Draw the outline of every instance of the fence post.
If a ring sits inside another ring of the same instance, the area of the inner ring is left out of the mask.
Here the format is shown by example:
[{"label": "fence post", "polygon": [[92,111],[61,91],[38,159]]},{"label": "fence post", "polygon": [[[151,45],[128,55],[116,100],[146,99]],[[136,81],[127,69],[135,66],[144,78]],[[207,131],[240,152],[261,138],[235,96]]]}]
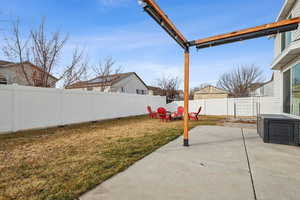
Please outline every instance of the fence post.
[{"label": "fence post", "polygon": [[12,84],[11,91],[11,131],[14,132],[15,132],[15,89],[14,91],[15,86],[13,85]]},{"label": "fence post", "polygon": [[237,114],[236,111],[236,102],[234,102],[234,117],[235,119]]},{"label": "fence post", "polygon": [[16,84],[12,84],[12,118],[13,116],[12,123],[12,132],[17,132],[19,129],[20,124],[19,123],[20,119],[19,121],[19,116],[21,116],[18,110],[20,109],[18,109],[20,105],[18,103],[18,96],[16,91],[18,86]]},{"label": "fence post", "polygon": [[209,115],[207,113],[207,108],[206,99],[204,99],[204,105],[205,115]]},{"label": "fence post", "polygon": [[227,119],[229,119],[229,111],[228,113],[229,107],[228,109],[229,103],[229,98],[227,98]]},{"label": "fence post", "polygon": [[60,90],[58,94],[59,94],[59,113],[60,119],[59,126],[63,126],[64,125],[63,114],[63,103],[64,91],[66,90]]},{"label": "fence post", "polygon": [[252,103],[251,102],[251,107],[252,109],[251,108],[252,112],[252,117],[255,116],[254,113],[254,97],[252,95],[251,99]]}]

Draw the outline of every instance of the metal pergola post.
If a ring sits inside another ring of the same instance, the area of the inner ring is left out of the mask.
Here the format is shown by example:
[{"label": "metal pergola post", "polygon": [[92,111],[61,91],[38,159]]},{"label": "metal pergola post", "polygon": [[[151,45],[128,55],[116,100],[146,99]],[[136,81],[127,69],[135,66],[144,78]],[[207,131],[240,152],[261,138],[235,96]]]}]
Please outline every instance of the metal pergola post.
[{"label": "metal pergola post", "polygon": [[184,36],[175,26],[172,22],[157,4],[154,0],[137,0],[139,4],[143,7],[144,11],[148,13],[184,50],[184,146],[189,146],[189,136],[188,132],[189,126],[189,115],[188,117],[189,109],[189,74],[190,52],[189,54],[190,47],[195,46],[199,49],[215,46],[256,38],[285,32],[294,30],[298,28],[300,21],[300,17],[291,19],[284,20],[277,22],[263,25],[246,29],[240,30],[225,34],[218,35],[198,40],[188,41]]}]

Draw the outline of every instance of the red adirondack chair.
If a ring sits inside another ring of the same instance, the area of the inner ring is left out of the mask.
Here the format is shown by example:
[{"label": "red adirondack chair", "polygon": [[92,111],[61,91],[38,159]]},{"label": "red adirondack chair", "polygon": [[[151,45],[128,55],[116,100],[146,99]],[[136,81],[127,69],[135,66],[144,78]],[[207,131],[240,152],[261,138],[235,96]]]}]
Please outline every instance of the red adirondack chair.
[{"label": "red adirondack chair", "polygon": [[166,121],[166,122],[171,120],[171,115],[168,113],[167,112],[165,108],[161,107],[157,109],[157,112],[159,117],[162,121]]},{"label": "red adirondack chair", "polygon": [[199,120],[198,117],[198,116],[200,113],[202,109],[202,108],[201,106],[198,110],[198,112],[195,112],[189,113],[189,119],[192,120]]},{"label": "red adirondack chair", "polygon": [[173,113],[172,113],[171,117],[172,115],[172,118],[181,119],[183,118],[184,110],[185,109],[181,106],[180,105],[177,109],[177,111]]},{"label": "red adirondack chair", "polygon": [[157,112],[153,112],[151,108],[151,106],[147,106],[147,110],[150,118],[157,118],[158,113]]}]

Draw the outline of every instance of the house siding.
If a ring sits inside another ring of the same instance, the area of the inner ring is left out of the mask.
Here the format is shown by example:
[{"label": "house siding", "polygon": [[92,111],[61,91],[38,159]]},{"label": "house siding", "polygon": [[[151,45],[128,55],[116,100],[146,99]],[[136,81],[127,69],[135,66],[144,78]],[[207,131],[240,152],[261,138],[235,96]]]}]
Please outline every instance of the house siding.
[{"label": "house siding", "polygon": [[[292,18],[299,17],[300,15],[300,1],[296,1],[293,7],[292,8],[285,17],[287,19],[290,14],[292,14]],[[275,37],[275,44],[274,48],[275,52],[275,58],[277,58],[282,53],[281,48],[281,35],[283,34],[277,34]],[[299,29],[292,31],[292,41],[294,41],[300,39],[300,27],[297,28]]]},{"label": "house siding", "polygon": [[195,94],[194,96],[194,100],[203,99],[219,99],[228,98],[228,94]]},{"label": "house siding", "polygon": [[281,104],[281,112],[283,113],[283,81],[283,73],[288,70],[295,66],[296,65],[300,63],[300,56],[297,57],[297,58],[293,60],[282,69],[274,81],[275,85],[274,88],[275,96],[280,98]]},{"label": "house siding", "polygon": [[195,100],[200,99],[213,99],[222,98],[226,98],[228,97],[228,93],[220,89],[210,85],[206,87],[199,90],[200,91],[195,92],[194,97]]},{"label": "house siding", "polygon": [[148,89],[140,80],[135,74],[133,74],[123,79],[112,86],[112,90],[116,92],[122,92],[122,87],[123,87],[125,91],[123,92],[128,93],[137,94],[136,90],[144,90],[148,95]]},{"label": "house siding", "polygon": [[[143,94],[149,94],[148,89],[143,83],[135,74],[132,74],[122,79],[114,84],[110,86],[106,86],[103,90],[103,87],[95,86],[90,86],[90,87],[92,91],[107,92],[127,93],[136,94],[137,92],[137,90],[144,90],[145,93]],[[88,90],[87,86],[82,88],[75,88],[73,89],[82,90]],[[123,87],[123,92],[122,90]]]},{"label": "house siding", "polygon": [[275,37],[275,40],[274,51],[275,49],[274,54],[275,52],[274,56],[275,54],[274,58],[277,58],[281,53],[281,34],[277,34]]},{"label": "house siding", "polygon": [[[293,18],[298,17],[300,16],[300,1],[296,1],[296,4],[295,2],[294,6],[291,11],[292,15]],[[292,34],[294,39],[296,40],[300,38],[300,29],[298,26],[298,29],[292,32],[294,33]]]},{"label": "house siding", "polygon": [[[275,74],[274,79],[274,96],[279,98],[281,107],[280,106],[281,113],[284,113],[284,100],[284,85],[283,80],[284,72],[292,68],[296,65],[300,63],[300,54],[298,49],[300,48],[299,44],[300,36],[300,26],[297,30],[293,31],[292,32],[292,42],[290,46],[286,48],[282,53],[281,50],[281,35],[283,34],[278,34],[275,36],[274,47],[274,51],[275,57],[274,61],[272,65],[273,69],[275,68],[280,69],[273,74]],[[287,19],[292,13],[292,18],[299,17],[300,15],[300,0],[296,0],[295,2],[291,0],[287,0],[285,5],[287,5],[292,6],[289,11],[285,11],[285,16],[281,16],[280,20]],[[290,97],[291,98],[290,103],[292,102],[292,93]],[[286,63],[284,64],[279,64],[281,63]],[[295,115],[290,115],[293,116]]]}]

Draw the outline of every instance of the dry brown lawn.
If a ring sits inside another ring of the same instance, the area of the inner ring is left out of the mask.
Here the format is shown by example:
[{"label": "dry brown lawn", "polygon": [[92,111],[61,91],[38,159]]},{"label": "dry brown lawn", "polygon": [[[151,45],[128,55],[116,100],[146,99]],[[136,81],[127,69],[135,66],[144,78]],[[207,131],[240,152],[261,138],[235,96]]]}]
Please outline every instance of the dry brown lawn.
[{"label": "dry brown lawn", "polygon": [[[155,150],[161,146],[173,140],[182,134],[182,121],[177,121],[169,123],[163,123],[156,119],[152,119],[142,116],[104,121],[95,123],[89,123],[49,129],[25,131],[13,134],[0,135],[0,200],[10,200],[14,199],[35,200],[39,199],[46,200],[58,200],[73,199],[78,197],[83,193],[89,190],[115,174],[127,168],[132,164]],[[191,122],[191,128],[198,125],[214,125],[220,122],[224,118],[220,117],[203,117],[199,122]]]}]

